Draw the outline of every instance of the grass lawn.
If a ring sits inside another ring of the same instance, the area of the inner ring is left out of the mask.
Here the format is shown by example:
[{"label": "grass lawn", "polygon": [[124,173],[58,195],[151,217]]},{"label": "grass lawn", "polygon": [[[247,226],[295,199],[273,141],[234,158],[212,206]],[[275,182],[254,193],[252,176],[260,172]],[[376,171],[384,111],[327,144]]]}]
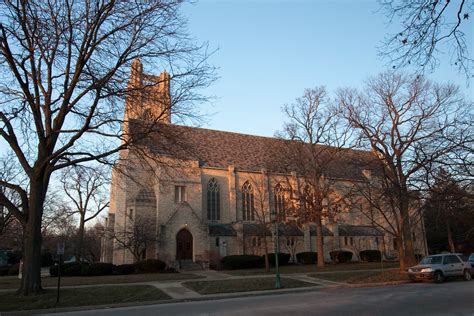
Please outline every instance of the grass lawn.
[{"label": "grass lawn", "polygon": [[400,273],[398,269],[390,269],[392,270],[376,271],[360,271],[356,273],[347,272],[327,273],[321,273],[311,274],[308,276],[315,278],[323,279],[338,282],[343,282],[351,284],[355,284],[378,283],[382,282],[403,281],[409,281],[407,274],[403,273]]},{"label": "grass lawn", "polygon": [[[270,290],[275,289],[275,278],[268,277],[266,278],[257,278],[237,279],[213,281],[192,281],[183,283],[183,285],[202,295],[208,294],[227,293],[242,292],[264,290]],[[316,284],[285,278],[281,278],[281,284],[283,288],[296,288],[301,287],[316,286]]]},{"label": "grass lawn", "polygon": [[17,297],[14,292],[8,293],[1,293],[0,298],[0,311],[26,310],[62,307],[71,307],[135,302],[153,301],[160,300],[170,299],[170,297],[160,290],[150,285],[125,285],[121,286],[111,286],[91,287],[68,289],[62,289],[60,293],[60,303],[56,305],[56,291],[51,289],[46,290],[44,294],[30,297]]},{"label": "grass lawn", "polygon": [[[61,277],[61,286],[84,285],[118,284],[125,283],[133,283],[157,281],[182,280],[185,279],[198,279],[204,277],[189,273],[155,273],[153,274],[141,274],[119,275],[84,277]],[[15,289],[20,287],[20,281],[17,276],[7,276],[3,277],[0,277],[0,289]],[[57,277],[42,277],[42,287],[57,287]]]},{"label": "grass lawn", "polygon": [[[381,267],[380,262],[364,262],[362,263],[355,263],[333,264],[326,264],[324,268],[320,268],[316,267],[316,264],[310,264],[306,265],[294,264],[280,266],[280,273],[284,274],[299,273],[306,273],[327,272],[340,271],[359,270],[363,270],[380,269]],[[264,268],[258,268],[254,269],[230,270],[220,271],[231,275],[246,276],[250,275],[269,274],[275,274],[275,269],[271,268],[269,272],[265,272]],[[399,268],[399,263],[397,262],[383,262],[383,268]]]}]

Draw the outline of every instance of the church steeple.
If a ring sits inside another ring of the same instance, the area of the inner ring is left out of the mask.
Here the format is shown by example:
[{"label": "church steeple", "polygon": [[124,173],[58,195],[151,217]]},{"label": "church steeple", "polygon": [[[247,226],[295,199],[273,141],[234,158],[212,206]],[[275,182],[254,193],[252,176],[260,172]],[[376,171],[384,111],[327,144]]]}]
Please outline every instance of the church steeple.
[{"label": "church steeple", "polygon": [[139,58],[132,61],[130,78],[128,83],[126,101],[125,119],[136,119],[152,121],[158,121],[167,123],[171,123],[170,77],[170,75],[165,71],[158,76],[143,73],[143,66]]}]

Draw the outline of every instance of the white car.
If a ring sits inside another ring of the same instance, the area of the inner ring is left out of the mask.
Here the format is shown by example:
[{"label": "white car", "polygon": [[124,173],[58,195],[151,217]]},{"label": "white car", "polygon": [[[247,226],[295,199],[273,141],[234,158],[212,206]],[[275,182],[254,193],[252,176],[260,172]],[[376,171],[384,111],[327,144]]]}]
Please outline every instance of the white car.
[{"label": "white car", "polygon": [[463,260],[463,255],[456,253],[450,253],[446,254],[432,255],[423,258],[418,265],[415,266],[408,269],[408,275],[412,281],[423,280],[433,280],[437,283],[442,283],[447,277],[457,277],[462,276],[467,281],[471,280],[472,277],[471,272],[471,264],[468,262]]}]

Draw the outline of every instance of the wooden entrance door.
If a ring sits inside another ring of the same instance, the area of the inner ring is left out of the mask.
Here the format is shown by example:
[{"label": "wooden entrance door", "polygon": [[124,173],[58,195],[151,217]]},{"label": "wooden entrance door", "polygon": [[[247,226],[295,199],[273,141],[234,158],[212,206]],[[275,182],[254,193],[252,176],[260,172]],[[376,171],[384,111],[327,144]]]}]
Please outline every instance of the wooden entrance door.
[{"label": "wooden entrance door", "polygon": [[191,233],[187,229],[183,229],[178,232],[176,239],[177,244],[176,253],[176,259],[179,260],[192,260],[193,256],[193,238]]}]

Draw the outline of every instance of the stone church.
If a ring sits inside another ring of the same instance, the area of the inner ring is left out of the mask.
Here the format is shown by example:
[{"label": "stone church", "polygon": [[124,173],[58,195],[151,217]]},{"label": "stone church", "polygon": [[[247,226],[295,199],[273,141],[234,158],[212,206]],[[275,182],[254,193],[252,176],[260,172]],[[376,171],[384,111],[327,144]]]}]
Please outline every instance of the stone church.
[{"label": "stone church", "polygon": [[[149,134],[134,147],[121,154],[122,171],[113,170],[109,212],[106,225],[108,232],[102,242],[102,261],[117,264],[131,263],[138,259],[158,258],[173,266],[184,260],[198,263],[204,266],[216,264],[223,256],[241,254],[263,254],[265,245],[269,253],[274,252],[276,229],[278,229],[280,251],[291,254],[293,260],[298,252],[316,251],[316,225],[310,221],[302,222],[286,211],[290,209],[289,190],[295,190],[303,182],[297,168],[283,158],[280,149],[290,142],[285,140],[178,125],[172,123],[169,75],[165,72],[158,76],[145,74],[139,60],[133,62],[126,103],[124,133],[132,137],[149,126],[159,126],[158,132]],[[325,260],[330,261],[330,251],[344,250],[353,252],[353,260],[358,260],[358,251],[377,248],[388,259],[397,257],[397,242],[395,238],[373,224],[373,220],[361,215],[357,209],[345,206],[334,216],[326,216],[321,220]],[[375,159],[369,151],[347,150],[327,166],[325,174],[334,186],[349,188],[355,183],[368,182],[375,176],[371,167]],[[422,226],[414,233],[416,253],[424,254],[426,247]],[[281,214],[277,224],[270,218],[271,212]]]}]

